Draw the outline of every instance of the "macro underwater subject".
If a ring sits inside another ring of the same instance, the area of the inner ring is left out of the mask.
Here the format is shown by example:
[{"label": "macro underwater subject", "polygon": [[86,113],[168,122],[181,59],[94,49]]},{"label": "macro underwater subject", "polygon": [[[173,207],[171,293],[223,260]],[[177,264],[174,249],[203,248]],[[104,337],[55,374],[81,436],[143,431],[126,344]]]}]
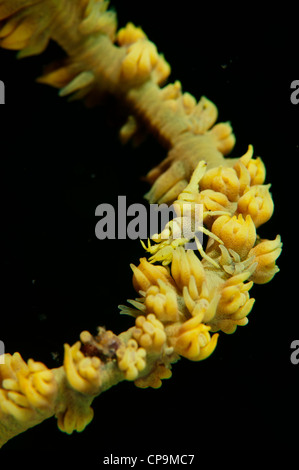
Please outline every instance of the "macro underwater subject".
[{"label": "macro underwater subject", "polygon": [[[143,253],[139,260],[131,260],[132,281],[136,297],[119,306],[120,313],[129,315],[133,326],[118,334],[101,325],[95,333],[83,330],[73,344],[65,343],[62,363],[57,367],[48,367],[36,357],[24,360],[21,352],[6,352],[0,367],[0,445],[55,415],[60,430],[68,434],[83,431],[94,417],[92,403],[101,393],[124,381],[133,382],[137,388],[161,388],[162,381],[176,374],[174,364],[181,358],[196,362],[209,358],[213,353],[221,336],[231,334],[248,323],[248,315],[254,308],[255,299],[249,294],[254,284],[268,284],[279,271],[276,261],[282,251],[282,240],[278,233],[267,239],[259,235],[260,228],[272,218],[274,205],[263,159],[255,154],[253,145],[246,143],[244,152],[236,157],[229,156],[235,146],[236,139],[230,122],[218,122],[218,107],[204,95],[199,100],[184,90],[181,81],[169,82],[171,65],[142,29],[131,22],[118,29],[116,13],[105,0],[0,0],[0,47],[18,52],[18,57],[23,59],[43,53],[51,40],[58,44],[65,56],[47,67],[36,82],[58,88],[61,99],[82,100],[88,109],[119,109],[119,138],[122,143],[138,146],[151,135],[155,138],[168,155],[148,171],[144,179],[149,187],[144,199],[150,204],[168,204],[174,208],[175,216],[161,232],[142,242]],[[192,222],[188,237],[182,228],[186,216]],[[202,208],[203,225],[197,226],[197,209]],[[188,248],[191,240],[196,249]]]}]

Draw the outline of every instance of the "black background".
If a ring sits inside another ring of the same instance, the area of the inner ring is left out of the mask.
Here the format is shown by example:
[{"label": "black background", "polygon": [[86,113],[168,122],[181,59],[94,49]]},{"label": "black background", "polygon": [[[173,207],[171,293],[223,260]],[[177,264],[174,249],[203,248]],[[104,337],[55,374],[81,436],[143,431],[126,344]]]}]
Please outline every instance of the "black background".
[{"label": "black background", "polygon": [[[157,390],[139,390],[129,381],[109,390],[94,401],[95,418],[83,433],[68,436],[57,429],[55,418],[49,420],[10,441],[2,450],[49,449],[69,451],[97,449],[97,458],[115,451],[123,455],[134,455],[138,452],[157,453],[163,448],[173,453],[244,449],[289,449],[297,447],[299,418],[298,405],[299,365],[290,364],[291,342],[299,337],[297,271],[297,205],[299,138],[298,131],[299,107],[290,103],[291,82],[299,78],[299,65],[295,39],[294,11],[287,9],[262,13],[261,8],[248,3],[238,6],[165,1],[138,2],[117,0],[111,4],[117,9],[120,27],[131,21],[141,26],[172,66],[170,81],[181,80],[183,87],[198,99],[204,94],[218,106],[220,121],[230,121],[238,140],[231,156],[242,156],[250,143],[254,146],[255,155],[263,157],[275,205],[275,213],[271,220],[257,231],[262,237],[274,239],[277,233],[281,233],[284,249],[278,263],[281,270],[269,284],[253,287],[250,294],[257,299],[246,327],[239,327],[234,335],[221,334],[216,350],[209,359],[198,364],[183,359],[173,366],[173,377]],[[51,43],[46,52],[40,56],[17,61],[13,51],[0,50],[0,79],[5,82],[6,104],[0,107],[1,131],[1,307],[0,338],[4,341],[7,352],[19,351],[23,357],[42,361],[49,367],[58,367],[63,360],[63,343],[73,344],[84,329],[94,332],[99,324],[118,333],[132,326],[132,318],[119,315],[117,306],[136,296],[131,283],[130,262],[136,263],[144,253],[138,240],[97,240],[94,231],[96,206],[104,201],[116,205],[117,195],[127,195],[127,203],[142,202],[148,186],[139,178],[165,157],[165,151],[150,138],[137,149],[119,144],[116,128],[107,117],[109,110],[100,108],[86,109],[83,103],[59,98],[56,90],[34,82],[48,63],[63,55],[59,47]]]}]

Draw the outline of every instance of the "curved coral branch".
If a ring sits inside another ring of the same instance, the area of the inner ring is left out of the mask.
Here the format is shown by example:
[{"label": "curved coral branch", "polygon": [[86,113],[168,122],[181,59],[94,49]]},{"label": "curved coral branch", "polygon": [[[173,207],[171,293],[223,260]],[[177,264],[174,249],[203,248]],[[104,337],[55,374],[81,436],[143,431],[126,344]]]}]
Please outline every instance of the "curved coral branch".
[{"label": "curved coral branch", "polygon": [[[276,261],[282,246],[279,235],[273,240],[260,240],[256,229],[271,218],[274,207],[269,185],[265,184],[265,166],[260,158],[254,158],[252,145],[241,158],[225,159],[236,141],[229,123],[216,123],[217,107],[204,96],[198,102],[192,95],[182,92],[180,81],[163,86],[170,72],[170,66],[144,32],[130,23],[118,32],[115,14],[108,10],[108,2],[104,0],[1,0],[0,5],[1,47],[20,50],[20,57],[40,53],[51,37],[65,49],[68,56],[64,63],[46,73],[38,81],[59,87],[61,96],[71,95],[75,98],[84,98],[88,104],[95,104],[108,94],[116,97],[127,112],[127,120],[119,132],[123,141],[136,137],[144,128],[155,135],[168,150],[168,155],[162,163],[148,173],[147,180],[153,185],[145,197],[151,202],[173,202],[177,216],[143,248],[152,256],[141,258],[138,266],[132,265],[134,287],[139,297],[130,301],[132,307],[121,306],[122,311],[135,317],[135,325],[118,336],[100,327],[96,337],[84,330],[75,344],[65,346],[63,366],[50,370],[43,364],[30,359],[26,364],[18,353],[6,355],[0,363],[0,444],[51,416],[57,416],[59,429],[66,432],[82,431],[93,418],[92,400],[104,391],[123,380],[133,381],[140,388],[161,386],[161,380],[171,376],[171,367],[181,356],[193,361],[204,360],[214,351],[220,332],[233,333],[237,327],[246,325],[255,300],[248,294],[254,282],[261,284],[270,281],[277,271]],[[198,226],[197,206],[202,205],[203,226]],[[205,247],[196,234],[199,230],[209,238]],[[189,220],[188,235],[182,230],[187,210]],[[193,252],[187,245],[193,238],[197,249]]]}]

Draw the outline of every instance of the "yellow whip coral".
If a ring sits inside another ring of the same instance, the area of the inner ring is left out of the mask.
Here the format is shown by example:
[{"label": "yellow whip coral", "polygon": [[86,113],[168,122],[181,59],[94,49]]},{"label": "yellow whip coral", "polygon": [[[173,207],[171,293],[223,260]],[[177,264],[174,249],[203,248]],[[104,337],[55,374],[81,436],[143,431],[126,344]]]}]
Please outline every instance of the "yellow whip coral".
[{"label": "yellow whip coral", "polygon": [[[115,13],[109,10],[107,0],[1,0],[0,5],[0,47],[19,51],[19,58],[42,53],[51,38],[67,53],[65,60],[49,68],[37,81],[59,88],[59,95],[83,100],[89,105],[97,104],[111,96],[126,110],[127,118],[120,130],[120,138],[124,143],[131,139],[138,141],[142,132],[152,133],[168,151],[167,157],[147,174],[146,179],[152,186],[145,197],[149,202],[173,204],[176,215],[160,234],[156,234],[144,246],[145,254],[136,265],[132,264],[133,284],[138,296],[119,308],[135,318],[134,326],[118,335],[100,326],[96,335],[84,330],[73,345],[65,344],[63,365],[55,369],[49,369],[43,364],[30,358],[26,363],[18,353],[6,353],[0,364],[0,444],[52,416],[57,416],[59,429],[68,433],[82,431],[93,418],[92,401],[104,391],[124,380],[132,381],[140,388],[159,388],[162,380],[171,376],[171,366],[181,357],[194,361],[202,361],[214,352],[220,332],[233,333],[237,327],[246,325],[255,300],[248,294],[254,283],[262,284],[271,280],[278,270],[276,263],[282,246],[279,234],[272,240],[261,239],[256,230],[271,218],[274,207],[264,165],[260,157],[255,158],[252,145],[240,158],[226,158],[236,142],[230,123],[217,123],[217,108],[206,96],[196,100],[191,94],[183,92],[181,82],[166,83],[171,71],[170,66],[141,28],[129,23],[118,31]],[[187,211],[190,224],[189,235],[182,231],[178,237]],[[202,208],[203,226],[197,226],[196,211],[199,204]],[[198,230],[208,238],[204,245],[197,235]],[[188,243],[194,239],[196,250],[188,249]]]}]

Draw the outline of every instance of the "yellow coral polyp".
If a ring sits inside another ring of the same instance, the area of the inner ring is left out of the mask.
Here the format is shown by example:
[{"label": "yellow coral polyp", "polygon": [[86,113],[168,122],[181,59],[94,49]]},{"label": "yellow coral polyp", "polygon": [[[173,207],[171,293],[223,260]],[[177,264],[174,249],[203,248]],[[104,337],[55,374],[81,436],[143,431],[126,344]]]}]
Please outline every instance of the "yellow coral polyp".
[{"label": "yellow coral polyp", "polygon": [[[218,113],[217,108],[212,101],[203,96],[193,107],[193,103],[191,108],[184,103],[184,97],[183,102],[185,109],[190,116],[189,123],[189,129],[196,135],[205,133],[209,129],[210,129],[215,122],[217,118]],[[191,103],[189,96],[187,99],[187,103]]]},{"label": "yellow coral polyp", "polygon": [[55,399],[57,392],[57,384],[52,371],[48,369],[44,364],[28,359],[27,365],[17,352],[12,356],[6,353],[4,364],[0,364],[0,413],[9,414],[19,421],[29,421],[35,418],[38,410],[46,410],[51,408]]},{"label": "yellow coral polyp", "polygon": [[232,333],[236,330],[237,326],[245,326],[248,322],[247,315],[249,314],[253,306],[255,299],[249,297],[248,291],[250,290],[253,285],[252,281],[245,283],[246,280],[250,277],[251,273],[249,270],[229,278],[221,287],[220,292],[220,298],[217,306],[217,310],[215,315],[209,323],[213,331],[221,330],[226,333]]},{"label": "yellow coral polyp", "polygon": [[200,182],[200,186],[202,190],[209,189],[219,192],[225,195],[232,203],[238,200],[240,188],[240,183],[236,171],[232,168],[224,168],[220,166],[220,167],[208,170],[202,178]]},{"label": "yellow coral polyp", "polygon": [[2,40],[2,47],[15,50],[21,49],[25,47],[28,43],[31,37],[34,30],[34,26],[36,26],[25,20],[22,22],[15,22],[11,21],[7,23],[1,31],[1,37],[5,37]]},{"label": "yellow coral polyp", "polygon": [[127,55],[122,64],[122,72],[125,79],[131,79],[136,76],[143,78],[149,75],[154,67],[158,61],[158,55],[157,50],[154,44],[148,41],[142,43],[136,43],[129,47]]},{"label": "yellow coral polyp", "polygon": [[146,350],[141,347],[139,348],[136,339],[132,339],[128,341],[127,346],[123,348],[117,349],[118,365],[119,369],[124,372],[126,380],[131,381],[135,380],[140,372],[146,367]]},{"label": "yellow coral polyp", "polygon": [[65,410],[57,414],[57,423],[58,427],[61,431],[71,435],[75,431],[82,432],[88,424],[92,421],[94,414],[93,409],[89,405],[78,407],[75,403],[71,403]]},{"label": "yellow coral polyp", "polygon": [[42,363],[33,361],[32,359],[28,359],[28,370],[20,372],[18,376],[20,388],[27,397],[31,405],[37,408],[41,408],[48,407],[53,397],[57,391],[55,380],[52,372]]},{"label": "yellow coral polyp", "polygon": [[[26,363],[18,353],[5,355],[0,367],[0,447],[12,437],[51,416],[57,416],[59,428],[65,432],[82,431],[94,415],[90,406],[95,396],[124,379],[135,382],[136,386],[159,388],[161,379],[171,377],[170,366],[182,356],[193,361],[205,359],[215,350],[218,337],[217,331],[233,333],[238,326],[245,325],[255,300],[248,295],[254,282],[261,284],[270,281],[278,270],[276,264],[282,245],[279,235],[275,240],[260,239],[255,230],[272,216],[273,204],[268,185],[264,185],[266,170],[261,158],[254,158],[251,144],[241,158],[223,158],[233,149],[235,138],[230,122],[216,123],[218,112],[216,105],[203,96],[198,100],[187,92],[183,93],[180,81],[161,87],[172,69],[143,31],[131,23],[117,33],[116,13],[108,11],[109,0],[0,0],[0,46],[10,49],[19,49],[19,58],[43,52],[50,40],[55,41],[67,55],[64,64],[50,69],[39,81],[60,88],[60,97],[74,93],[73,98],[84,98],[88,105],[119,100],[125,114],[121,134],[122,141],[152,133],[168,150],[167,157],[147,174],[146,181],[153,186],[144,197],[152,203],[174,203],[177,216],[165,229],[144,247],[150,258],[141,258],[138,266],[132,265],[134,287],[141,297],[130,302],[135,308],[122,310],[136,317],[136,324],[118,336],[100,327],[96,338],[84,330],[73,347],[66,344],[63,366],[50,370],[41,363],[30,360]],[[189,233],[176,238],[174,232],[188,218]],[[203,204],[203,227],[196,223],[196,204]],[[196,229],[208,237],[206,249],[192,232]],[[190,241],[191,233],[202,261],[193,250],[186,250],[185,244]]]},{"label": "yellow coral polyp", "polygon": [[232,127],[231,127],[230,123],[219,123],[215,125],[214,126],[209,132],[216,137],[216,141],[217,149],[224,155],[226,155],[230,153],[233,148],[235,144],[236,139],[235,136],[232,131]]},{"label": "yellow coral polyp", "polygon": [[145,258],[141,258],[139,266],[137,267],[131,263],[131,267],[133,271],[133,286],[137,292],[142,291],[146,292],[148,288],[152,285],[158,285],[158,281],[159,279],[167,284],[174,285],[173,280],[170,275],[169,271],[166,267],[157,265],[157,266],[150,263]]},{"label": "yellow coral polyp", "polygon": [[142,29],[143,28],[137,27],[131,22],[129,22],[125,27],[120,29],[117,34],[117,41],[120,46],[126,46],[136,42],[141,39],[147,39],[146,35]]},{"label": "yellow coral polyp", "polygon": [[256,228],[249,214],[244,219],[241,213],[237,216],[230,217],[225,215],[218,217],[212,226],[212,232],[218,236],[223,242],[226,247],[233,250],[238,253],[241,259],[246,258],[254,244],[256,239]]},{"label": "yellow coral polyp", "polygon": [[108,7],[108,2],[105,1],[89,2],[85,8],[83,21],[79,24],[79,30],[83,35],[87,35],[91,34],[95,32],[100,32],[103,34],[107,34],[113,41],[115,38],[115,34],[117,26],[116,16],[114,12],[110,11],[106,11]]},{"label": "yellow coral polyp", "polygon": [[[192,213],[192,208],[191,205],[186,211],[186,217],[185,215],[177,217],[167,223],[163,231],[159,234],[155,234],[151,237],[155,243],[153,246],[149,240],[147,248],[143,242],[142,243],[143,247],[152,254],[148,260],[152,263],[161,262],[163,266],[168,266],[172,261],[174,251],[177,247],[186,245],[192,237],[194,239],[195,231],[195,226]],[[199,214],[203,213],[202,212],[200,207]],[[201,218],[195,220],[202,220]],[[174,209],[177,210],[178,206]],[[186,207],[185,203],[183,207]],[[199,226],[200,230],[201,226]]]},{"label": "yellow coral polyp", "polygon": [[[236,204],[229,201],[228,197],[220,192],[215,191],[210,189],[207,189],[200,192],[196,202],[199,204],[203,204],[204,208],[204,212],[210,211],[214,212],[221,211],[230,213],[234,213],[236,208]],[[209,217],[209,214],[207,212],[206,217]],[[205,218],[205,224],[207,221]]]},{"label": "yellow coral polyp", "polygon": [[[218,306],[218,313],[228,315],[235,314],[236,316],[236,312],[247,303],[249,299],[248,290],[250,290],[253,284],[252,280],[246,284],[228,285],[222,289],[221,293],[221,297]],[[245,312],[242,312],[242,315],[246,316]]]},{"label": "yellow coral polyp", "polygon": [[184,286],[188,286],[192,275],[194,279],[198,290],[200,290],[203,282],[205,278],[205,272],[201,262],[193,250],[189,250],[185,251],[184,247],[178,247],[173,254],[173,258],[171,268],[171,273],[177,285],[182,293]]},{"label": "yellow coral polyp", "polygon": [[171,370],[162,363],[163,364],[157,364],[151,372],[147,375],[136,380],[134,383],[137,387],[142,388],[146,388],[150,387],[156,389],[161,387],[162,383],[162,379],[166,379],[171,378],[172,374]]},{"label": "yellow coral polyp", "polygon": [[145,298],[145,304],[147,311],[152,312],[156,315],[157,319],[163,322],[176,322],[179,318],[179,310],[177,300],[177,294],[173,287],[171,287],[162,281],[158,279],[158,286],[152,286],[147,290]]},{"label": "yellow coral polyp", "polygon": [[101,384],[101,360],[97,357],[85,357],[83,353],[80,350],[81,346],[81,342],[77,341],[72,347],[67,344],[64,345],[65,352],[64,359],[64,367],[68,381],[74,389],[82,393],[90,394],[99,393]]},{"label": "yellow coral polyp", "polygon": [[135,328],[133,331],[133,336],[136,340],[140,346],[147,350],[155,351],[156,352],[160,352],[162,348],[166,341],[166,336],[163,324],[158,320],[154,314],[150,314],[146,317],[141,315],[137,317],[135,324]]}]

